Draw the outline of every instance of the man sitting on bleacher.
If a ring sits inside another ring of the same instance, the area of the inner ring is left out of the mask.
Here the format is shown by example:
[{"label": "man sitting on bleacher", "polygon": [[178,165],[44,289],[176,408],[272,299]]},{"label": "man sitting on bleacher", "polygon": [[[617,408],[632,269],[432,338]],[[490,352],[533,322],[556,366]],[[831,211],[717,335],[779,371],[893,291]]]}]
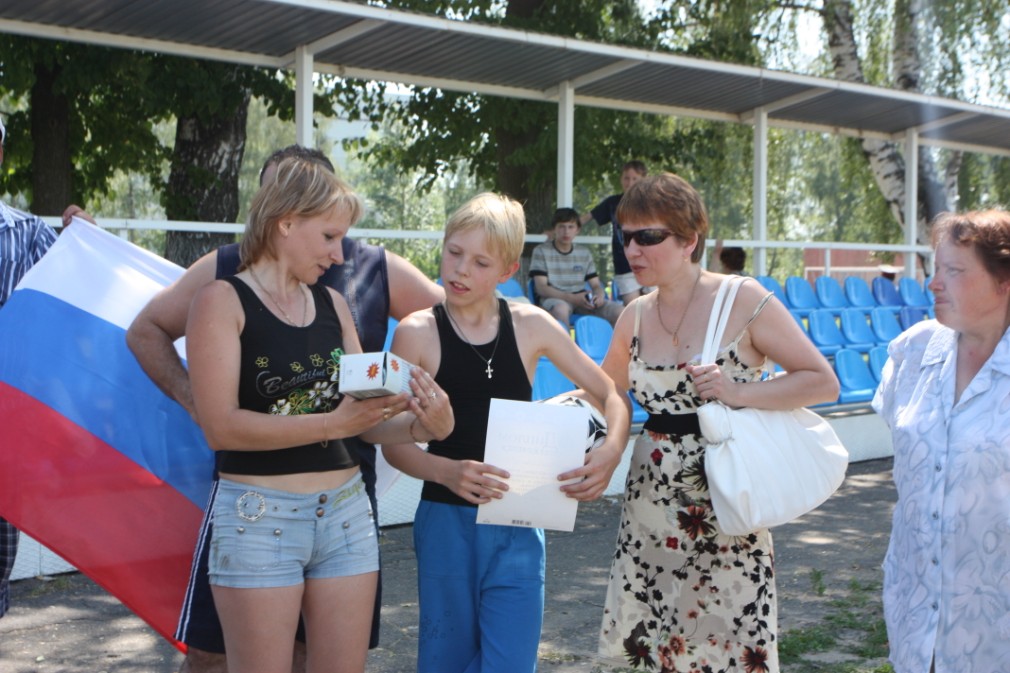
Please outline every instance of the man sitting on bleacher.
[{"label": "man sitting on bleacher", "polygon": [[572,314],[594,315],[604,318],[614,325],[623,309],[623,304],[607,300],[589,250],[574,244],[574,240],[582,226],[578,214],[573,208],[558,208],[552,218],[553,239],[539,245],[533,250],[529,273],[534,282],[534,288],[540,304],[564,325],[569,328]]}]

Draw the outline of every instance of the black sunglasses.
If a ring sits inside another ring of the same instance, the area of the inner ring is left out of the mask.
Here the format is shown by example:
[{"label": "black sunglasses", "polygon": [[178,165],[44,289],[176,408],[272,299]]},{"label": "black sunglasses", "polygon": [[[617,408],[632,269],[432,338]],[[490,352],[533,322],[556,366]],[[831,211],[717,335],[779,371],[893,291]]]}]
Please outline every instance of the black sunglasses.
[{"label": "black sunglasses", "polygon": [[632,231],[621,229],[621,235],[625,249],[630,246],[632,240],[641,247],[646,247],[658,245],[675,234],[668,229],[654,228]]}]

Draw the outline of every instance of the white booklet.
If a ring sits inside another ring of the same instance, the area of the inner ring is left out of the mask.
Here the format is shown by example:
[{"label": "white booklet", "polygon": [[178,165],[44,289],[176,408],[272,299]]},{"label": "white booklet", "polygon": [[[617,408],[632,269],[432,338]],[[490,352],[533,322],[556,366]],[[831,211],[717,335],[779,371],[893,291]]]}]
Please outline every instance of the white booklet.
[{"label": "white booklet", "polygon": [[509,471],[509,489],[502,498],[478,506],[477,523],[506,525],[573,531],[579,502],[566,496],[559,488],[564,484],[557,479],[559,474],[584,465],[589,411],[584,408],[496,399],[491,399],[484,462]]}]

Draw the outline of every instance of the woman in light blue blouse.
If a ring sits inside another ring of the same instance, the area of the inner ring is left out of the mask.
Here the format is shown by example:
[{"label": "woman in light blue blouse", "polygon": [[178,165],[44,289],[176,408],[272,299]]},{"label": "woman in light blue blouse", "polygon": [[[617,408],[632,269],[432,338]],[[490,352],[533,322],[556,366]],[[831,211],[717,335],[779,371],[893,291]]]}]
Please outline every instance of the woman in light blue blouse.
[{"label": "woman in light blue blouse", "polygon": [[891,428],[894,447],[894,477],[898,493],[889,548],[884,563],[884,609],[895,673],[961,673],[965,672],[1010,673],[1010,333],[1010,214],[999,210],[940,215],[933,224],[932,239],[936,251],[935,274],[929,286],[936,298],[936,319],[918,324],[890,343],[889,357],[873,406]]}]

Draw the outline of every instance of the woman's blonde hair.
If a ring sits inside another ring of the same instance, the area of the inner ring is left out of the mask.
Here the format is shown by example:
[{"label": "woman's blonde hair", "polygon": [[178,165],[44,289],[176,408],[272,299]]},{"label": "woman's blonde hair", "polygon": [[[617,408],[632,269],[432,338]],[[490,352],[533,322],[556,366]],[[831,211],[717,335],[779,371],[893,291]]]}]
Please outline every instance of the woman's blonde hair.
[{"label": "woman's blonde hair", "polygon": [[349,216],[352,226],[360,220],[364,211],[363,201],[346,183],[317,161],[300,157],[291,157],[281,161],[271,177],[263,183],[253,198],[244,235],[240,245],[241,268],[247,267],[265,255],[274,256],[272,236],[278,223],[286,217],[311,217],[320,215],[336,208]]},{"label": "woman's blonde hair", "polygon": [[697,235],[697,243],[691,254],[691,262],[696,263],[700,262],[705,246],[705,240],[709,225],[706,209],[700,195],[686,180],[672,173],[665,172],[642,177],[623,195],[616,211],[617,221],[626,224],[659,224],[669,229],[682,243],[687,244]]},{"label": "woman's blonde hair", "polygon": [[469,200],[451,215],[445,227],[445,241],[457,233],[479,229],[485,232],[489,249],[507,266],[518,262],[524,245],[525,237],[525,216],[521,204],[506,196],[493,193],[482,193]]}]

